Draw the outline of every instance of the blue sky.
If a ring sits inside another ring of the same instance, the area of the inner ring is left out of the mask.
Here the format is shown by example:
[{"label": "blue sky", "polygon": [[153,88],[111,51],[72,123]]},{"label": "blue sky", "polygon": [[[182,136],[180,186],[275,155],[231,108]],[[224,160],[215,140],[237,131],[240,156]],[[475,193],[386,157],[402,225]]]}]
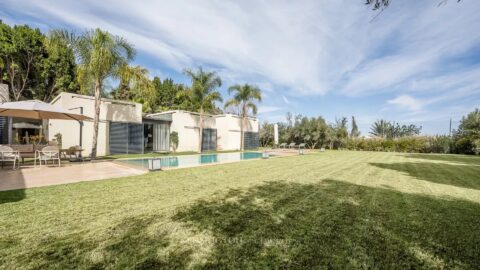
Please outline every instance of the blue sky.
[{"label": "blue sky", "polygon": [[393,0],[390,7],[378,16],[363,4],[365,0],[243,1],[142,1],[86,0],[82,1],[2,0],[0,18],[8,24],[28,24],[46,31],[52,28],[65,28],[80,32],[89,29],[99,27],[126,38],[137,47],[138,53],[135,63],[147,67],[153,76],[170,77],[177,81],[188,83],[181,71],[185,68],[203,67],[216,70],[223,79],[222,93],[227,97],[226,88],[231,84],[249,82],[257,85],[264,91],[264,100],[260,105],[259,119],[269,121],[283,121],[287,111],[312,117],[320,115],[331,121],[340,116],[355,116],[363,134],[368,134],[370,124],[380,118],[406,123],[422,125],[425,134],[448,134],[449,118],[456,125],[461,116],[480,106],[480,7],[480,1],[466,0],[461,2],[437,0]]}]

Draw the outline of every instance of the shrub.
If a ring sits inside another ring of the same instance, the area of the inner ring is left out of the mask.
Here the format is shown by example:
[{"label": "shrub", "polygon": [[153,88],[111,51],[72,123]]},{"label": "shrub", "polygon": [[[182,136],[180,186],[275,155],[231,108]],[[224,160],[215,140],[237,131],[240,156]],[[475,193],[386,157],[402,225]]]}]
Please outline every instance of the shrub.
[{"label": "shrub", "polygon": [[[345,147],[350,150],[371,151],[401,152],[412,153],[449,153],[451,149],[452,140],[449,136],[412,136],[410,137],[403,137],[394,139],[378,138],[361,138],[355,139],[351,138],[345,143]],[[472,152],[472,144],[467,146],[463,146],[463,148],[468,148]]]},{"label": "shrub", "polygon": [[173,152],[176,152],[177,147],[178,149],[179,141],[178,132],[174,131],[170,133],[170,144],[172,148]]}]

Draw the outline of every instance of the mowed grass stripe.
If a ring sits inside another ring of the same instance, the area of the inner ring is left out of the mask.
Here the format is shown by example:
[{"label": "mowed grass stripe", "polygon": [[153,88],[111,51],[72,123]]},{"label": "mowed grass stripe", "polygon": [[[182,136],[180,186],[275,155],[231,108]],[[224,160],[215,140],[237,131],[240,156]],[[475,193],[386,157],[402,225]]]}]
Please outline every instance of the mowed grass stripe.
[{"label": "mowed grass stripe", "polygon": [[[329,151],[299,156],[276,158],[151,173],[142,176],[33,189],[22,192],[0,192],[0,268],[91,268],[162,268],[182,268],[187,267],[210,268],[286,267],[294,268],[337,267],[370,268],[391,268],[397,264],[409,268],[434,268],[445,267],[476,268],[474,256],[478,255],[479,238],[478,229],[480,197],[479,180],[475,175],[480,173],[479,158],[448,155],[421,155],[394,153]],[[291,239],[292,243],[260,243],[254,239],[286,240]],[[211,239],[230,239],[237,241],[233,244],[217,243]]]}]

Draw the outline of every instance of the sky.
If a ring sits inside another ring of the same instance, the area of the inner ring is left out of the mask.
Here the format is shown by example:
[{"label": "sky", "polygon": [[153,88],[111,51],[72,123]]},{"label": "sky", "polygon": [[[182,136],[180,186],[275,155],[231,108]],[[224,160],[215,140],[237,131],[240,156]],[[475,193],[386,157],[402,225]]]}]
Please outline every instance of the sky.
[{"label": "sky", "polygon": [[377,119],[385,119],[401,123],[422,125],[422,134],[448,134],[450,118],[455,128],[462,116],[480,106],[480,12],[480,1],[464,0],[459,3],[455,0],[392,0],[390,6],[379,14],[363,4],[365,0],[301,0],[297,1],[277,0],[264,1],[254,0],[231,1],[225,0],[130,1],[108,0],[58,1],[36,0],[0,0],[0,19],[9,24],[25,24],[45,30],[63,28],[79,33],[94,28],[101,28],[130,41],[138,51],[134,63],[149,68],[151,76],[169,77],[178,82],[189,83],[182,71],[186,68],[203,67],[217,72],[224,82],[220,89],[225,99],[229,98],[227,88],[234,84],[253,83],[263,90],[263,100],[259,105],[259,120],[272,122],[285,121],[286,112],[308,116],[321,116],[331,123],[341,117],[355,117],[363,135],[368,135],[370,125]]}]

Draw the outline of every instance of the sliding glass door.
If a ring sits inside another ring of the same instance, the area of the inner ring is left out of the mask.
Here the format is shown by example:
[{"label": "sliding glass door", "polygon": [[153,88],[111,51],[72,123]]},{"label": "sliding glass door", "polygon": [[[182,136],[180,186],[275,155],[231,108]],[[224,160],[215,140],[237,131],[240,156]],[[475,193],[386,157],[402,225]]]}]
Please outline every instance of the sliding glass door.
[{"label": "sliding glass door", "polygon": [[170,138],[169,136],[170,132],[169,123],[154,123],[153,126],[153,151],[156,152],[165,152],[170,150]]}]

